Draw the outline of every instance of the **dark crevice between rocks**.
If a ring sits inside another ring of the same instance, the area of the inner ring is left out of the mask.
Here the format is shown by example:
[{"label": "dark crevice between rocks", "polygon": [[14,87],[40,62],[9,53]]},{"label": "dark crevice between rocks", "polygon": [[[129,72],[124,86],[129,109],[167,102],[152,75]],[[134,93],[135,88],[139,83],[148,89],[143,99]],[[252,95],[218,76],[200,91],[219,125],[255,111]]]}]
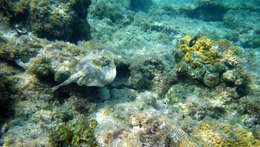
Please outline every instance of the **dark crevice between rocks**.
[{"label": "dark crevice between rocks", "polygon": [[1,104],[0,112],[1,110],[0,115],[1,115],[0,118],[0,127],[1,131],[0,133],[0,137],[1,139],[2,135],[8,131],[8,128],[3,128],[5,124],[5,122],[7,122],[12,118],[14,117],[14,110],[12,105],[12,101],[7,102],[9,103],[2,105],[1,103],[0,106]]},{"label": "dark crevice between rocks", "polygon": [[2,102],[2,101],[1,99],[0,106],[1,106],[0,109],[1,113],[0,111],[0,126],[2,126],[4,122],[13,116],[14,116],[14,110],[11,108],[13,108],[12,103],[13,101],[11,99],[7,98],[8,100],[8,102]]},{"label": "dark crevice between rocks", "polygon": [[124,86],[126,86],[128,82],[130,75],[131,72],[129,68],[129,65],[125,64],[119,64],[116,69],[117,70],[117,74],[115,79],[111,84],[112,87],[121,88]]},{"label": "dark crevice between rocks", "polygon": [[244,82],[243,84],[238,86],[239,85],[235,85],[233,82],[223,81],[223,80],[220,82],[225,83],[225,87],[237,88],[236,89],[236,91],[238,95],[238,98],[240,98],[249,94],[250,93],[250,89],[249,84],[251,82],[249,78],[250,77],[246,77]]},{"label": "dark crevice between rocks", "polygon": [[212,3],[205,3],[193,10],[185,10],[186,15],[191,18],[199,19],[207,21],[222,21],[225,14],[229,9],[224,7],[224,6],[219,5]]},{"label": "dark crevice between rocks", "polygon": [[226,113],[225,112],[224,108],[216,107],[214,107],[213,110],[209,111],[210,112],[215,112],[213,113],[208,114],[213,118],[216,119],[220,119],[222,117],[224,117],[222,116]]},{"label": "dark crevice between rocks", "polygon": [[61,103],[59,104],[63,104],[66,100],[72,96],[81,97],[81,98],[85,98],[90,102],[95,102],[99,101],[99,97],[98,94],[100,87],[90,86],[79,86],[75,83],[73,83],[68,85],[67,85],[58,89],[58,90],[54,92],[54,97]]},{"label": "dark crevice between rocks", "polygon": [[12,67],[21,72],[24,72],[26,70],[24,68],[19,65],[15,62],[10,60],[4,59],[0,57],[0,63],[3,62],[1,63],[6,63],[7,65]]},{"label": "dark crevice between rocks", "polygon": [[95,102],[99,100],[99,91],[100,87],[92,86],[78,86],[76,83],[73,88],[74,88],[74,91],[70,92],[74,95],[78,97],[86,98],[91,102]]},{"label": "dark crevice between rocks", "polygon": [[240,98],[249,94],[250,92],[250,87],[249,89],[248,85],[244,85],[237,87],[236,90],[239,95]]},{"label": "dark crevice between rocks", "polygon": [[[64,28],[58,28],[58,27],[52,30],[51,33],[43,29],[38,30],[34,32],[38,37],[43,38],[47,38],[47,39],[52,41],[59,40],[68,41],[73,43],[77,43],[79,41],[85,40],[89,40],[91,39],[90,30],[90,26],[88,22],[83,19],[77,19],[79,20],[74,20],[74,22],[71,22],[73,23],[69,25]],[[67,30],[64,30],[65,29]]]},{"label": "dark crevice between rocks", "polygon": [[41,83],[48,84],[53,86],[58,84],[59,83],[55,82],[54,77],[54,73],[51,72],[47,75],[45,75],[35,74],[38,79],[39,79]]},{"label": "dark crevice between rocks", "polygon": [[[14,111],[15,103],[15,99],[11,96],[17,92],[18,91],[14,88],[14,84],[16,84],[16,79],[14,76],[25,71],[24,69],[14,62],[13,61],[1,58],[0,59],[0,130],[1,128],[0,135],[0,139],[2,135],[7,132],[8,128],[8,125],[4,124],[14,117],[15,112]],[[6,125],[4,128],[3,125]]]},{"label": "dark crevice between rocks", "polygon": [[150,0],[130,0],[130,9],[136,11],[142,11],[147,12],[149,9],[153,4],[154,3]]},{"label": "dark crevice between rocks", "polygon": [[68,90],[66,89],[68,88],[61,87],[61,88],[54,92],[54,97],[58,100],[60,104],[63,104],[70,96],[70,94]]},{"label": "dark crevice between rocks", "polygon": [[182,72],[177,71],[176,74],[178,83],[179,82],[184,83],[188,83],[196,85],[205,86],[201,83],[202,82],[197,79],[195,79],[189,76],[188,75],[186,72],[180,71]]},{"label": "dark crevice between rocks", "polygon": [[0,139],[4,133],[8,130],[8,127],[4,128],[3,129],[3,125],[11,118],[14,117],[14,100],[10,98],[10,94],[14,93],[13,92],[10,87],[10,83],[9,85],[7,78],[4,76],[0,75],[0,108],[0,128],[1,130],[0,135]]}]

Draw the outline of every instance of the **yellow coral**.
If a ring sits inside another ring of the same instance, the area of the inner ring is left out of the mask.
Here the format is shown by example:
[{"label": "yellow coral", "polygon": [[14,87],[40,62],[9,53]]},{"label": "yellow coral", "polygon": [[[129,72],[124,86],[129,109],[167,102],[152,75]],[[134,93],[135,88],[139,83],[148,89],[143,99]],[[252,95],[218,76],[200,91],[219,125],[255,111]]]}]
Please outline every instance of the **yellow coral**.
[{"label": "yellow coral", "polygon": [[195,69],[195,68],[199,68],[203,66],[201,62],[197,61],[193,61],[191,64],[191,67]]},{"label": "yellow coral", "polygon": [[226,63],[232,65],[238,65],[240,62],[237,56],[236,55],[238,52],[238,47],[233,46],[232,47],[230,42],[226,40],[221,40],[217,42],[213,41],[206,37],[195,37],[185,36],[185,37],[180,40],[182,40],[182,44],[180,45],[180,49],[185,53],[184,60],[187,63],[193,68],[198,68],[202,67],[203,64],[207,64]]},{"label": "yellow coral", "polygon": [[260,141],[257,139],[255,139],[252,133],[247,131],[240,125],[234,128],[233,126],[228,125],[221,128],[221,127],[219,128],[223,129],[226,135],[227,136],[233,136],[231,137],[227,137],[225,145],[223,145],[229,147],[235,146],[245,147],[252,146],[260,146]]},{"label": "yellow coral", "polygon": [[[212,50],[212,46],[216,44],[215,42],[205,37],[195,37],[185,36],[182,40],[183,44],[180,47],[181,50],[185,52],[185,59],[184,57],[185,62],[191,64],[193,68],[201,67],[203,63],[204,64],[210,63],[212,64],[217,61],[215,59],[217,58],[218,54],[216,50],[213,48]],[[202,60],[200,61],[196,61],[196,63],[192,63],[194,62],[193,59],[194,55],[196,58],[196,56]]]},{"label": "yellow coral", "polygon": [[190,63],[192,60],[193,53],[191,52],[187,52],[185,55],[184,60],[186,63]]},{"label": "yellow coral", "polygon": [[236,66],[240,64],[240,61],[238,57],[233,54],[235,54],[234,51],[230,50],[227,50],[224,54],[222,61],[223,62],[224,62],[232,66]]},{"label": "yellow coral", "polygon": [[233,127],[235,126],[227,125],[213,125],[205,123],[202,123],[200,128],[196,135],[198,135],[200,140],[207,146],[226,147],[238,147],[236,146],[243,147],[256,146],[260,146],[260,141],[257,139],[255,139],[252,133],[246,130],[240,125]]},{"label": "yellow coral", "polygon": [[205,143],[205,145],[209,146],[220,147],[223,145],[224,141],[220,136],[219,134],[215,132],[215,131],[209,124],[203,123],[202,123],[199,131],[198,132],[198,136],[201,138],[199,139]]}]

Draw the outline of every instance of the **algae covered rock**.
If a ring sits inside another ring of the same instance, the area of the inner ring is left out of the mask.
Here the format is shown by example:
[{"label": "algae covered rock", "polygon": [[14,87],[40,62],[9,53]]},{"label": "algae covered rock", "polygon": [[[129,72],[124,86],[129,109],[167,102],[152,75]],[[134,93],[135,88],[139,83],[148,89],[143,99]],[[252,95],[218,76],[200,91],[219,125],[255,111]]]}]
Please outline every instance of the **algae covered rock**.
[{"label": "algae covered rock", "polygon": [[50,137],[49,135],[50,140],[54,146],[71,146],[69,145],[76,146],[80,146],[85,145],[93,147],[97,147],[98,145],[94,135],[94,131],[97,126],[97,122],[95,120],[85,119],[87,118],[73,121],[66,122],[68,123],[62,122],[56,121],[56,122],[51,125],[53,126],[49,129],[50,133]]},{"label": "algae covered rock", "polygon": [[143,112],[133,112],[129,115],[127,119],[128,125],[120,123],[116,123],[108,122],[100,126],[96,129],[97,140],[101,146],[115,146],[119,145],[123,147],[146,146],[170,146],[168,147],[177,146],[196,146],[196,142],[191,139],[191,137],[180,128],[173,123],[165,116],[158,113],[155,110],[151,109]]},{"label": "algae covered rock", "polygon": [[190,18],[194,18],[201,19],[207,21],[221,21],[223,18],[225,14],[228,10],[228,8],[224,6],[222,5],[224,4],[219,4],[214,1],[206,0],[199,0],[197,1],[198,5],[197,7],[192,9],[188,9],[186,10],[187,16],[192,17]]},{"label": "algae covered rock", "polygon": [[193,90],[194,92],[194,87],[188,86],[183,84],[181,85],[176,84],[176,85],[171,86],[167,93],[166,92],[165,98],[166,100],[165,101],[166,103],[171,105],[172,104],[176,104],[180,102],[184,102],[187,96],[188,97],[192,92]]},{"label": "algae covered rock", "polygon": [[182,75],[190,77],[191,79],[198,80],[208,87],[214,87],[223,82],[227,84],[231,84],[235,86],[240,86],[242,87],[248,84],[248,75],[242,67],[241,63],[242,64],[241,60],[238,56],[239,52],[239,48],[232,45],[229,41],[225,40],[221,40],[216,42],[205,37],[196,36],[194,37],[186,36],[180,40],[179,51],[176,51],[175,57],[177,64],[178,73],[182,74]]},{"label": "algae covered rock", "polygon": [[165,66],[161,60],[162,59],[148,57],[150,58],[138,59],[136,63],[132,64],[130,67],[131,72],[129,80],[132,87],[136,89],[140,89],[151,88],[151,87],[153,83],[153,79],[157,79],[155,78],[160,75],[164,72],[165,68]]},{"label": "algae covered rock", "polygon": [[17,30],[19,33],[23,34],[27,32],[32,32],[43,38],[47,38],[51,40],[63,40],[75,42],[79,40],[86,40],[90,38],[90,27],[86,19],[87,13],[87,9],[90,4],[90,0],[36,0],[4,0],[0,2],[0,8],[4,11],[1,11],[2,19]]},{"label": "algae covered rock", "polygon": [[219,84],[219,74],[217,73],[207,73],[204,75],[203,82],[204,84],[209,87],[214,87]]},{"label": "algae covered rock", "polygon": [[[260,45],[260,35],[259,31],[260,21],[260,14],[258,10],[242,9],[230,9],[225,15],[223,21],[224,25],[232,29],[239,30],[238,40],[240,41],[243,47],[248,48],[258,48]],[[253,7],[258,5],[254,4]]]},{"label": "algae covered rock", "polygon": [[244,128],[240,125],[237,125],[233,126],[224,124],[222,125],[216,125],[208,123],[202,123],[200,128],[197,133],[199,139],[203,142],[205,146],[216,146],[231,147],[244,146],[242,147],[253,146],[258,146],[260,145],[260,141],[253,136],[252,132],[249,132]]},{"label": "algae covered rock", "polygon": [[128,7],[130,2],[130,1],[127,0],[121,1],[108,0],[110,1],[98,1],[93,5],[89,8],[89,12],[91,16],[92,17],[100,19],[108,19],[112,22],[109,23],[113,24],[113,23],[122,25],[123,24],[128,24],[132,22],[133,18],[130,17],[130,15],[126,15],[124,14],[126,10],[125,6],[126,7]]}]

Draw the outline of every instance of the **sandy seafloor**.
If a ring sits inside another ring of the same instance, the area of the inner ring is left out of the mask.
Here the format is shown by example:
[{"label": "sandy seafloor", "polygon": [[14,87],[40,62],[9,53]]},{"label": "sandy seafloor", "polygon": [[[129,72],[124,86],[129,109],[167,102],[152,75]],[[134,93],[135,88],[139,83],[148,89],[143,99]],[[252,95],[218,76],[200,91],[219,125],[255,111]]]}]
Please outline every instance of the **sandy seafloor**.
[{"label": "sandy seafloor", "polygon": [[[91,38],[86,42],[70,42],[65,39],[43,37],[20,24],[18,28],[1,20],[0,81],[1,132],[0,146],[65,146],[138,147],[174,147],[213,146],[255,147],[260,146],[260,2],[256,0],[247,1],[239,0],[155,0],[151,1],[125,0],[93,0],[88,9],[87,20],[90,26]],[[201,39],[202,52],[191,51],[199,55],[189,60],[183,57],[179,59],[179,54],[185,57]],[[82,69],[84,75],[54,90],[52,89]],[[208,50],[203,50],[204,42],[214,41],[221,50],[214,51]],[[98,78],[99,74],[108,73],[113,70],[116,65],[116,77],[106,75],[103,81]],[[225,69],[217,72],[210,68],[215,68],[215,61],[225,65]],[[188,49],[181,49],[185,43],[185,37],[190,36],[191,40],[187,43]],[[238,51],[228,56],[226,50],[233,51],[234,45]],[[206,63],[200,56],[201,54],[209,60],[214,60]],[[66,76],[59,80],[58,73]],[[211,58],[211,51],[218,54]],[[100,69],[96,73],[92,72],[96,67]],[[203,71],[196,66],[206,67]],[[196,59],[200,64],[192,64]],[[230,40],[227,44],[224,40]],[[92,76],[92,79],[84,79]],[[85,58],[81,56],[92,56]]]}]

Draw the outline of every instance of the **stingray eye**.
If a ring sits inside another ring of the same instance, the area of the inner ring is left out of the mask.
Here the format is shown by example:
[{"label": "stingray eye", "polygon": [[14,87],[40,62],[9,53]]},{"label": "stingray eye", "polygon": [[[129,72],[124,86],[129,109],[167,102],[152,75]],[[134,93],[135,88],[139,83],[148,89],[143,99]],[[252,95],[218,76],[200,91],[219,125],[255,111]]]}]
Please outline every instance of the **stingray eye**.
[{"label": "stingray eye", "polygon": [[104,61],[106,58],[103,56],[101,56],[100,60]]},{"label": "stingray eye", "polygon": [[95,60],[94,61],[93,59],[92,64],[96,66],[101,66],[101,63],[99,61]]}]

